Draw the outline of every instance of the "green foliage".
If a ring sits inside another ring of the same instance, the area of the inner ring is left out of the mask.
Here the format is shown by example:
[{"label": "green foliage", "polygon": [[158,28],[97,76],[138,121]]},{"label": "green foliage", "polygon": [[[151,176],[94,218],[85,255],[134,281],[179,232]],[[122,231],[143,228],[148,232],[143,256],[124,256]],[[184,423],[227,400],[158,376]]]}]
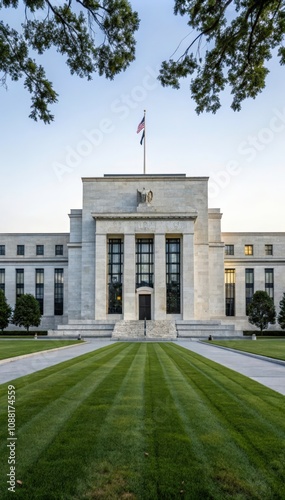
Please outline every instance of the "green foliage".
[{"label": "green foliage", "polygon": [[[90,79],[94,71],[110,79],[128,67],[135,57],[135,34],[139,25],[138,15],[132,8],[129,0],[71,0],[63,2],[48,0],[29,1],[0,0],[0,9],[18,9],[22,18],[21,29],[16,29],[0,20],[0,67],[2,85],[6,86],[8,77],[15,81],[24,77],[24,85],[31,94],[31,118],[49,123],[54,119],[48,106],[57,102],[58,95],[46,75],[44,69],[38,62],[38,56],[53,47],[65,57],[71,73]],[[169,86],[178,89],[182,78],[191,77],[190,91],[197,105],[196,110],[198,114],[204,111],[216,112],[220,106],[220,93],[229,85],[233,96],[232,107],[235,111],[240,110],[242,101],[247,98],[255,98],[265,86],[266,77],[269,71],[266,64],[271,57],[274,49],[278,49],[280,64],[285,64],[285,50],[283,46],[285,29],[284,1],[223,0],[218,2],[211,0],[175,0],[174,14],[187,17],[188,24],[195,32],[190,44],[177,60],[162,61],[159,79],[163,86]]]},{"label": "green foliage", "polygon": [[36,327],[40,325],[41,318],[41,314],[39,304],[33,295],[29,294],[24,294],[17,298],[17,299],[13,317],[13,324],[20,326],[24,326],[28,332],[31,325]]},{"label": "green foliage", "polygon": [[274,324],[276,319],[276,313],[274,303],[273,301],[265,291],[256,291],[253,296],[248,308],[248,321],[259,328],[261,332],[268,328],[268,324]]},{"label": "green foliage", "polygon": [[211,0],[175,0],[174,14],[188,17],[188,24],[197,32],[190,44],[177,60],[172,59],[163,62],[159,78],[163,86],[180,87],[180,78],[192,77],[190,86],[192,97],[197,105],[196,110],[198,114],[204,111],[209,111],[215,113],[220,106],[220,94],[228,84],[231,89],[233,99],[231,107],[236,111],[241,110],[241,102],[248,97],[255,98],[265,86],[265,80],[269,71],[265,64],[272,56],[273,49],[277,48],[281,64],[285,64],[285,49],[283,45],[285,29],[285,20],[284,1],[274,0],[270,1],[266,0],[259,1],[247,0],[223,0],[218,2]]},{"label": "green foliage", "polygon": [[283,331],[284,329],[285,331],[285,293],[283,293],[283,297],[279,303],[280,310],[279,311],[278,317],[277,319],[279,324]]},{"label": "green foliage", "polygon": [[2,331],[9,325],[9,321],[11,317],[12,313],[12,309],[7,302],[4,292],[0,289],[0,328]]},{"label": "green foliage", "polygon": [[[18,9],[23,16],[21,30],[15,29],[0,20],[0,72],[2,72],[1,82],[5,87],[8,77],[15,81],[24,77],[24,86],[31,94],[32,105],[30,117],[36,120],[40,119],[49,124],[54,118],[49,109],[49,105],[57,101],[58,96],[51,83],[46,76],[44,68],[39,64],[34,56],[41,55],[51,47],[55,47],[58,52],[66,57],[66,62],[72,74],[91,79],[93,71],[112,79],[119,72],[126,69],[135,56],[135,44],[134,33],[138,28],[139,22],[137,13],[132,11],[130,3],[126,0],[104,0],[100,2],[93,0],[78,0],[62,2],[23,0],[24,9],[20,8],[18,0],[2,0],[0,4],[0,9],[9,8]],[[95,44],[95,29],[100,32],[101,41],[97,31]]]}]

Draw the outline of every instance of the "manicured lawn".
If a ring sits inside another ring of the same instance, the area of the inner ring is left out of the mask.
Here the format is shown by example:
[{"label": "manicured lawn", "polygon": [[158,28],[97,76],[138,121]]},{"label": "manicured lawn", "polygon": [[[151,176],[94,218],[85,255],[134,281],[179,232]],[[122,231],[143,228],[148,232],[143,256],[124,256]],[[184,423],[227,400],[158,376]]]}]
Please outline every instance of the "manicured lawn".
[{"label": "manicured lawn", "polygon": [[52,340],[33,340],[35,339],[28,340],[24,339],[20,340],[8,340],[0,339],[0,360],[8,358],[36,352],[46,350],[62,347],[75,344],[81,341]]},{"label": "manicured lawn", "polygon": [[224,340],[212,341],[210,342],[221,346],[248,352],[269,357],[285,361],[285,340],[271,339],[267,339],[257,338],[257,341],[247,340]]},{"label": "manicured lawn", "polygon": [[[230,499],[240,500],[249,499],[272,500],[285,498],[285,397],[249,379],[174,344],[168,343],[117,343],[99,350],[14,381],[16,392],[16,479],[23,481],[16,489],[15,498],[30,500],[69,500],[114,499],[170,500],[184,498],[191,500]],[[1,386],[0,405],[0,468],[1,472],[0,499],[10,499],[12,494],[7,492],[6,475],[8,471],[7,426],[7,383]]]}]

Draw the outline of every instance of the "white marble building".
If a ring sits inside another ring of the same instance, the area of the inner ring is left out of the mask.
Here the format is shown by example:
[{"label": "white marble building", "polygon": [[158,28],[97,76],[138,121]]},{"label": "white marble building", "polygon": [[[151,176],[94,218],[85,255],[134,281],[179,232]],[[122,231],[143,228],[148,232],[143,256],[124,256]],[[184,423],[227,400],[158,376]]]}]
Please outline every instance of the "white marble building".
[{"label": "white marble building", "polygon": [[[96,330],[95,325],[110,325],[110,331],[118,321],[135,321],[144,319],[158,321],[174,320],[180,331],[216,331],[220,325],[235,325],[237,329],[248,329],[246,306],[255,290],[264,289],[273,297],[277,307],[285,289],[285,233],[221,233],[221,214],[219,209],[208,209],[208,177],[187,177],[183,174],[168,175],[107,175],[97,178],[83,178],[83,209],[72,209],[70,213],[70,234],[0,234],[0,285],[12,307],[19,293],[32,293],[39,299],[43,312],[42,327],[54,329],[58,326],[62,331],[85,329]],[[235,335],[235,331],[224,326],[224,335]]]}]

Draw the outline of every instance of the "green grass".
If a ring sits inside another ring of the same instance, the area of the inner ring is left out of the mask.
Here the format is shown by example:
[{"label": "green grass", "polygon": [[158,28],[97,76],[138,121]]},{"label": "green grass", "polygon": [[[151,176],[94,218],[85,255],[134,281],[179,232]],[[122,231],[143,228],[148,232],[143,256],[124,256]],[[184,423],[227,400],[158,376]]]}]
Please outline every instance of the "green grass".
[{"label": "green grass", "polygon": [[[268,500],[285,498],[285,418],[285,397],[245,377],[174,344],[166,343],[117,343],[110,346],[16,380],[16,478],[22,481],[22,486],[17,488],[15,498],[28,500],[155,499],[170,500],[184,498],[191,500],[212,499],[253,499]],[[1,499],[12,498],[6,486],[7,460],[7,383],[1,386],[0,442]]]},{"label": "green grass", "polygon": [[53,340],[28,340],[24,339],[22,340],[0,340],[0,360],[6,359],[12,357],[43,351],[75,344],[80,343],[80,341]]},{"label": "green grass", "polygon": [[225,340],[211,341],[211,343],[225,347],[238,350],[269,357],[276,359],[285,360],[285,340],[271,339],[267,339],[257,338],[257,341],[247,340]]}]

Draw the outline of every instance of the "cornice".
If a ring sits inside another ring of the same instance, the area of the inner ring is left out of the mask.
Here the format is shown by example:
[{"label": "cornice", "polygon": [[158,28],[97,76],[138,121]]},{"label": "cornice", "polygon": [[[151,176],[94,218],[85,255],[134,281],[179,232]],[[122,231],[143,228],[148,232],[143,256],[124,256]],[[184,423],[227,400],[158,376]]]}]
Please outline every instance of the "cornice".
[{"label": "cornice", "polygon": [[94,213],[90,213],[94,220],[196,220],[197,216],[198,216],[197,212],[187,213],[168,214],[148,212],[143,213],[142,212],[138,213],[122,213],[118,214]]}]

